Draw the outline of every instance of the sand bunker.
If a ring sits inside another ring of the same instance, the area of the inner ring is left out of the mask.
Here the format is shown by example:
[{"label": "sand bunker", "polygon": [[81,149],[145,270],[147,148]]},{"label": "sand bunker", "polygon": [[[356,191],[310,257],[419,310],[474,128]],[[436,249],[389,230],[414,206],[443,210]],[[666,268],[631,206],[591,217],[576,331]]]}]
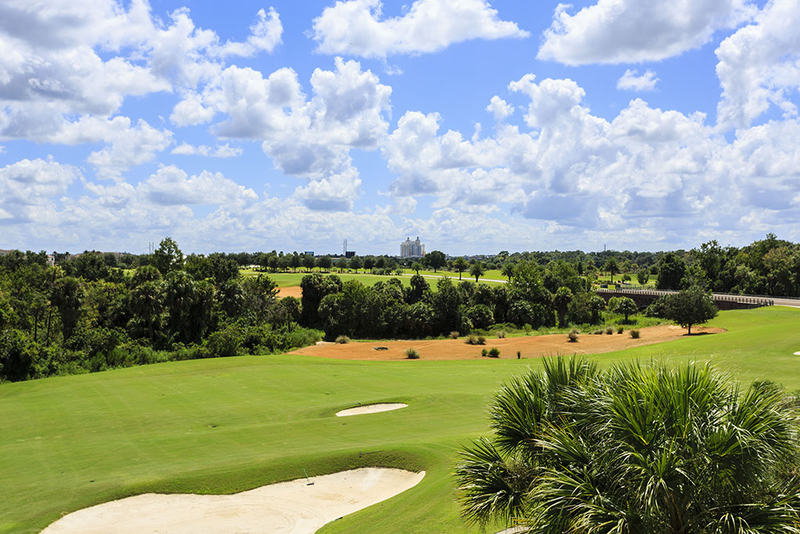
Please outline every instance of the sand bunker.
[{"label": "sand bunker", "polygon": [[794,355],[800,356],[800,351],[796,352],[795,351]]},{"label": "sand bunker", "polygon": [[[687,331],[679,326],[669,325],[640,328],[640,338],[632,339],[627,330],[622,334],[596,334],[581,333],[577,343],[569,343],[566,334],[543,335],[498,339],[494,338],[486,339],[486,346],[470,345],[466,344],[463,339],[418,340],[396,341],[381,341],[381,345],[388,350],[375,350],[375,342],[353,342],[345,344],[329,344],[306,347],[296,350],[293,354],[353,360],[404,360],[413,365],[417,360],[408,360],[405,351],[410,348],[417,349],[422,360],[448,360],[481,359],[481,350],[496,347],[500,350],[500,358],[516,358],[518,351],[522,358],[562,355],[604,353],[623,349],[675,340],[685,337]],[[726,330],[719,328],[692,327],[693,335],[719,333]]]},{"label": "sand bunker", "polygon": [[152,533],[186,534],[195,533],[278,533],[311,534],[329,522],[392,497],[418,484],[426,473],[415,473],[398,469],[364,468],[311,478],[313,485],[308,486],[305,478],[263,487],[233,495],[176,495],[146,494],[98,505],[69,514],[46,528],[44,534],[97,534],[113,532],[117,534]]},{"label": "sand bunker", "polygon": [[336,413],[336,417],[341,417],[357,415],[361,415],[382,412],[395,410],[407,407],[407,404],[401,403],[381,403],[379,404],[375,404],[360,406],[343,410]]},{"label": "sand bunker", "polygon": [[292,286],[288,287],[283,287],[278,289],[278,298],[290,297],[294,297],[299,299],[302,298],[302,288],[299,286]]}]

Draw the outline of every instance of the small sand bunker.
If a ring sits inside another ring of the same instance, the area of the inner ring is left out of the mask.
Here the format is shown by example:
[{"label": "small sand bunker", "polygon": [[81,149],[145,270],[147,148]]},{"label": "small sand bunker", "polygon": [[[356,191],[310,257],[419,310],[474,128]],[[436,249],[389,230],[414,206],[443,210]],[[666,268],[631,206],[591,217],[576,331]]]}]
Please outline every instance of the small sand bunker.
[{"label": "small sand bunker", "polygon": [[69,514],[46,528],[42,534],[103,534],[111,532],[118,534],[158,533],[181,534],[208,533],[272,533],[311,534],[329,522],[392,497],[418,484],[426,474],[397,469],[363,468],[312,478],[313,485],[308,485],[305,478],[263,487],[233,495],[176,495],[146,494],[98,505]]},{"label": "small sand bunker", "polygon": [[799,356],[800,356],[800,351],[798,351],[793,354]]},{"label": "small sand bunker", "polygon": [[299,286],[291,286],[289,287],[283,287],[278,289],[278,297],[280,298],[291,297],[298,298],[298,299],[302,298],[302,288]]},{"label": "small sand bunker", "polygon": [[368,414],[389,411],[395,410],[407,407],[407,404],[401,403],[381,403],[379,404],[371,404],[342,410],[336,413],[336,417],[343,417],[348,416]]}]

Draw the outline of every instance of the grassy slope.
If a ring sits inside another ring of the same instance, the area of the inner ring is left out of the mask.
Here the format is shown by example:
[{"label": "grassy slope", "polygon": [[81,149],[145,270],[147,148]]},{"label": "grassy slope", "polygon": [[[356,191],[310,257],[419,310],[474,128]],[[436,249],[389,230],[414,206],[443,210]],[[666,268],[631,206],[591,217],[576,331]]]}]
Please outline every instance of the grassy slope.
[{"label": "grassy slope", "polygon": [[[531,360],[440,362],[350,362],[281,355],[178,362],[85,375],[0,385],[0,420],[4,421],[0,443],[0,532],[35,532],[66,512],[127,495],[148,491],[217,493],[237,491],[302,475],[303,467],[313,476],[360,465],[388,465],[427,470],[428,475],[418,487],[395,498],[331,524],[324,532],[469,532],[458,517],[451,475],[456,448],[487,429],[486,406],[502,380],[537,363]],[[695,336],[667,344],[597,357],[602,364],[629,358],[710,359],[718,367],[745,381],[768,377],[792,389],[800,389],[800,372],[793,352],[800,350],[799,309],[767,308],[749,311],[724,312],[712,324],[730,329],[728,333],[712,336]],[[406,409],[344,420],[333,417],[335,410],[355,404],[399,399],[410,404]]]}]

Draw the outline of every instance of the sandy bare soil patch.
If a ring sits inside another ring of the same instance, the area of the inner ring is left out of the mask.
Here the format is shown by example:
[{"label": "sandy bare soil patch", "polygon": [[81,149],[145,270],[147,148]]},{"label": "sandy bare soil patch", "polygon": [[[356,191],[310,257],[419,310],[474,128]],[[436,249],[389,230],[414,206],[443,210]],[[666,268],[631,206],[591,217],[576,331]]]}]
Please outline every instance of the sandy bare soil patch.
[{"label": "sandy bare soil patch", "polygon": [[302,298],[302,288],[299,286],[292,286],[288,287],[283,287],[278,289],[278,298],[290,297],[294,297],[299,299]]},{"label": "sandy bare soil patch", "polygon": [[336,413],[336,417],[341,417],[357,415],[361,415],[382,412],[395,410],[407,407],[407,404],[403,403],[380,403],[376,404],[373,404],[355,407],[343,410]]},{"label": "sandy bare soil patch", "polygon": [[418,484],[426,473],[415,473],[398,469],[364,468],[312,478],[313,485],[307,485],[306,478],[263,487],[233,495],[174,495],[146,494],[98,505],[69,514],[46,528],[42,534],[104,534],[112,532],[116,534],[161,533],[178,534],[212,533],[217,534],[271,533],[311,534],[329,522],[392,497]]},{"label": "sandy bare soil patch", "polygon": [[[671,324],[640,329],[640,338],[636,339],[631,338],[627,330],[622,334],[581,334],[577,343],[568,342],[566,334],[559,334],[496,339],[487,339],[485,347],[465,344],[464,339],[390,341],[370,342],[353,342],[346,344],[331,344],[312,346],[296,350],[293,354],[352,360],[372,360],[377,361],[406,360],[405,350],[409,348],[417,349],[422,360],[450,360],[481,359],[481,350],[496,347],[500,350],[500,358],[512,359],[517,357],[518,351],[523,359],[546,356],[601,353],[674,340],[685,336],[686,330]],[[693,327],[693,335],[710,334],[724,332],[724,329]],[[385,347],[385,350],[375,350],[375,347]]]}]

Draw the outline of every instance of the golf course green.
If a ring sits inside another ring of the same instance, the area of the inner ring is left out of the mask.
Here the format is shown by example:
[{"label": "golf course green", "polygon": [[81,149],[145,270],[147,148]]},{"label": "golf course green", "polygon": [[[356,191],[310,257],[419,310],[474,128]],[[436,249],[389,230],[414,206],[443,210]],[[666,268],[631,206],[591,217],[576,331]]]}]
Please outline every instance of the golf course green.
[{"label": "golf course green", "polygon": [[[488,430],[487,405],[502,381],[539,363],[535,360],[425,361],[377,362],[345,361],[289,355],[269,355],[174,362],[82,375],[0,384],[0,532],[37,532],[64,514],[105,501],[146,492],[231,493],[302,476],[305,469],[311,477],[361,466],[387,466],[428,472],[421,484],[394,498],[327,525],[320,532],[370,533],[375,532],[480,532],[480,528],[463,524],[459,515],[452,474],[457,449]],[[722,313],[708,325],[725,328],[725,334],[687,336],[677,341],[593,357],[601,364],[623,360],[706,361],[744,383],[769,378],[791,390],[800,389],[800,357],[792,354],[800,349],[800,309],[772,307]],[[375,402],[404,402],[406,409],[345,418],[334,417],[339,409]]]}]

